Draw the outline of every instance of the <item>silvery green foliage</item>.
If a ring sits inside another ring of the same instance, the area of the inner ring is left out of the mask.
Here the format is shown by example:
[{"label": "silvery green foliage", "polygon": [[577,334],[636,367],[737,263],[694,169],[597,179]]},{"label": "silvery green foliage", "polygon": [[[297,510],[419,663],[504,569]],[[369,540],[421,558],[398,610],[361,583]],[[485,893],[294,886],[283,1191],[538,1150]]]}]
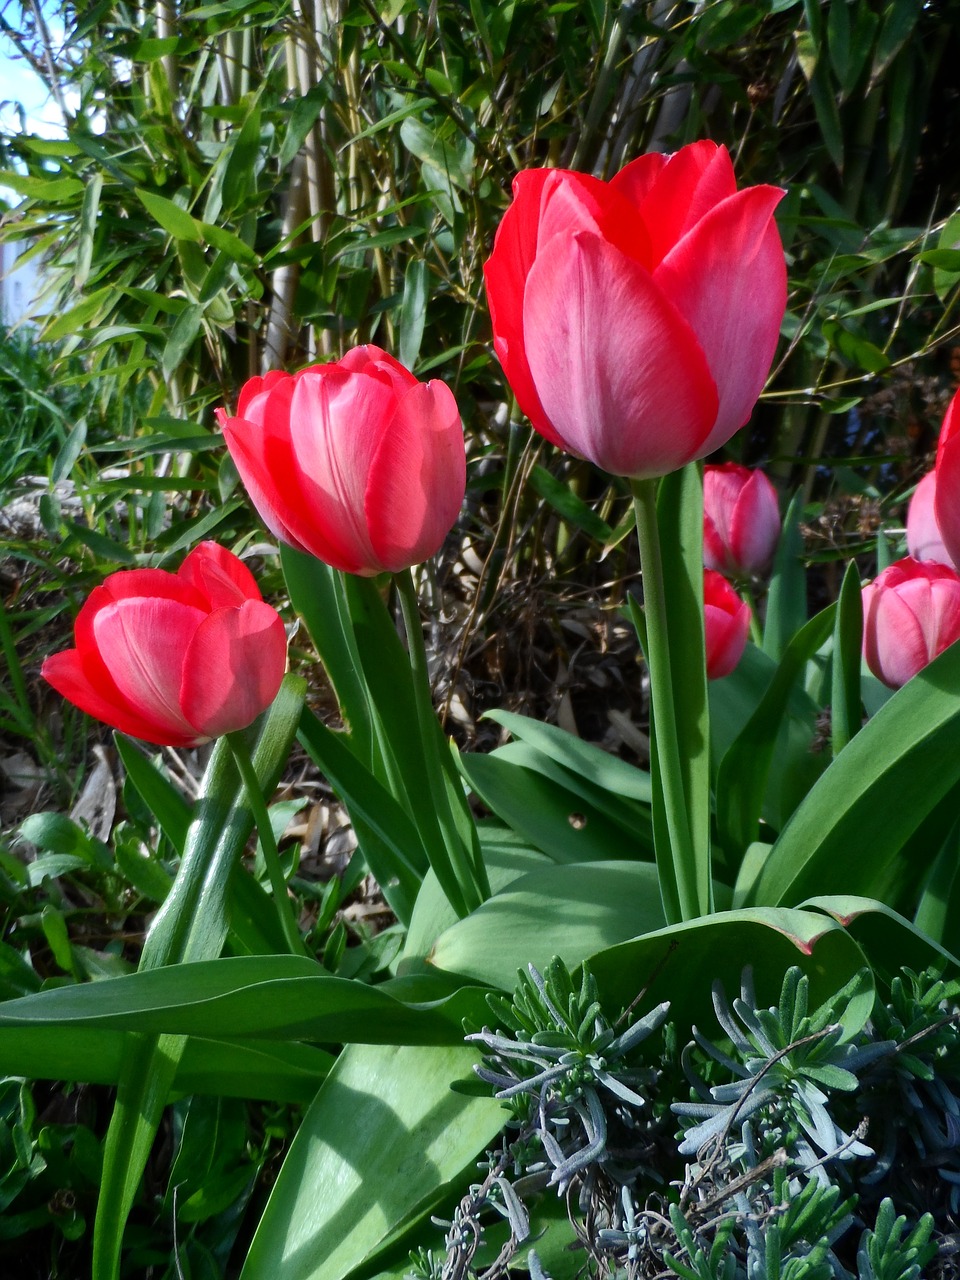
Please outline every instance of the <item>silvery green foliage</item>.
[{"label": "silvery green foliage", "polygon": [[833,1093],[852,1093],[858,1086],[858,1072],[893,1049],[893,1041],[854,1044],[846,1040],[835,1010],[845,1003],[846,988],[815,1011],[808,1013],[809,981],[797,967],[786,972],[777,1008],[757,1009],[750,970],[744,970],[740,997],[730,1004],[718,983],[712,989],[716,1017],[732,1046],[730,1054],[715,1045],[694,1027],[696,1046],[731,1079],[709,1086],[698,1071],[694,1046],[688,1046],[683,1055],[683,1068],[702,1101],[673,1103],[672,1110],[681,1117],[695,1122],[685,1129],[679,1151],[690,1158],[725,1146],[730,1158],[750,1167],[781,1148],[790,1161],[825,1183],[829,1162],[874,1155],[856,1132],[845,1132],[827,1105]]},{"label": "silvery green foliage", "polygon": [[645,1092],[656,1082],[655,1068],[630,1065],[637,1047],[664,1024],[669,1006],[665,1002],[621,1031],[606,1019],[597,996],[596,983],[585,964],[578,988],[560,959],[553,959],[542,976],[531,964],[527,974],[521,973],[513,1002],[495,996],[487,997],[493,1013],[506,1030],[484,1029],[466,1037],[484,1048],[483,1064],[475,1069],[480,1078],[494,1087],[495,1096],[509,1105],[528,1143],[532,1137],[541,1149],[540,1158],[526,1162],[526,1173],[549,1171],[549,1182],[563,1192],[574,1177],[592,1166],[602,1167],[617,1183],[635,1178],[637,1143],[627,1144],[635,1152],[633,1161],[609,1150],[608,1135],[612,1123],[625,1133],[641,1137],[643,1121],[639,1113],[646,1105]]},{"label": "silvery green foliage", "polygon": [[[906,968],[891,982],[888,1000],[876,1004],[869,1028],[873,1034],[896,1042],[897,1051],[876,1064],[864,1079],[867,1110],[877,1154],[876,1164],[863,1178],[868,1185],[892,1178],[899,1184],[916,1165],[937,1170],[947,1204],[955,1215],[960,1207],[960,1099],[955,1085],[960,1073],[960,1028],[956,1008],[960,982],[947,982],[932,969],[919,974]],[[898,1188],[898,1197],[909,1195],[909,1187]]]},{"label": "silvery green foliage", "polygon": [[[519,1248],[529,1248],[524,1264],[534,1280],[549,1280],[530,1245],[540,1246],[536,1195],[551,1184],[565,1191],[568,1211],[586,1254],[583,1273],[605,1280],[676,1276],[686,1280],[918,1280],[951,1277],[948,1235],[939,1270],[929,1268],[937,1253],[932,1234],[951,1230],[949,1190],[960,1189],[958,983],[946,983],[933,971],[895,978],[863,1030],[845,1039],[842,1023],[852,997],[863,989],[856,978],[819,1008],[810,1012],[808,981],[796,968],[786,973],[776,1007],[758,1009],[748,970],[732,1004],[715,988],[714,1005],[723,1039],[717,1044],[696,1030],[682,1065],[700,1100],[666,1105],[678,1093],[680,1075],[665,1004],[624,1028],[632,1008],[614,1019],[603,1010],[589,970],[575,978],[555,959],[542,977],[534,968],[522,975],[514,999],[488,998],[498,1026],[469,1036],[485,1050],[478,1073],[512,1113],[502,1148],[484,1163],[485,1181],[471,1187],[446,1227],[446,1258],[422,1253],[410,1271],[419,1280],[500,1280],[520,1265]],[[495,1260],[479,1253],[483,1221],[505,1218],[511,1231]],[[669,1185],[671,1112],[688,1122],[678,1138],[682,1178]],[[868,1178],[877,1166],[883,1167],[882,1202]]]},{"label": "silvery green foliage", "polygon": [[857,1258],[858,1266],[858,1280],[918,1280],[924,1268],[938,1252],[930,1240],[934,1224],[933,1215],[925,1214],[911,1231],[904,1216],[897,1216],[891,1199],[885,1198],[880,1205],[874,1229],[864,1232]]}]

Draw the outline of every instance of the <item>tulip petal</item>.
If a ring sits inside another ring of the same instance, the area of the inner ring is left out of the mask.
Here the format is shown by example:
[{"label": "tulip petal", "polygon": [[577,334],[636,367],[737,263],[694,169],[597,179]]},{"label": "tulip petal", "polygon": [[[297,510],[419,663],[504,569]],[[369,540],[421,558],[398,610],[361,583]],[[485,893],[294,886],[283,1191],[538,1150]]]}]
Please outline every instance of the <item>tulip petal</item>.
[{"label": "tulip petal", "polygon": [[206,615],[201,610],[171,600],[153,598],[149,599],[124,599],[101,608],[93,619],[93,631],[99,653],[122,696],[147,719],[166,730],[196,738],[196,730],[184,716],[179,699],[184,657],[194,633]]},{"label": "tulip petal", "polygon": [[[304,551],[304,544],[289,527],[287,519],[297,488],[297,469],[288,433],[261,422],[240,418],[227,418],[221,413],[217,415],[226,445],[252,503],[266,526],[277,539]],[[284,476],[285,492],[280,494],[277,484],[277,478]]]},{"label": "tulip petal", "polygon": [[384,431],[371,464],[365,501],[366,520],[375,555],[381,566],[394,572],[409,565],[421,562],[436,553],[458,516],[465,491],[466,468],[463,430],[456,399],[443,381],[434,380],[426,384],[416,382],[398,403],[394,419]]},{"label": "tulip petal", "polygon": [[563,443],[544,412],[524,351],[523,328],[523,299],[526,280],[536,256],[542,192],[550,173],[548,169],[535,169],[518,174],[513,183],[514,200],[505,213],[496,233],[493,253],[483,267],[496,354],[522,411],[540,434],[556,446],[563,447]]},{"label": "tulip petal", "polygon": [[611,180],[611,186],[627,195],[639,212],[651,243],[651,269],[658,265],[670,250],[715,206],[736,192],[736,178],[728,150],[708,140],[703,140],[684,147],[669,157],[651,184],[646,170],[639,165],[648,158],[642,157],[627,166]]},{"label": "tulip petal", "polygon": [[182,580],[194,586],[202,596],[208,609],[240,606],[247,600],[262,600],[261,594],[252,573],[238,557],[213,541],[206,541],[201,543],[190,552],[181,565],[178,575]]},{"label": "tulip petal", "polygon": [[910,556],[919,561],[931,561],[955,567],[943,541],[936,515],[936,471],[929,471],[919,482],[910,500],[906,522],[907,547]]},{"label": "tulip petal", "polygon": [[940,433],[935,471],[937,476],[935,504],[936,521],[947,553],[954,564],[960,566],[960,390],[953,397],[945,415]]},{"label": "tulip petal", "polygon": [[83,654],[77,649],[69,649],[52,655],[45,660],[41,669],[42,677],[65,698],[86,713],[123,733],[157,745],[188,746],[197,743],[197,732],[190,726],[178,729],[157,722],[154,718],[141,714],[123,698],[97,655]]},{"label": "tulip petal", "polygon": [[311,551],[320,556],[317,538],[330,550],[320,557],[351,572],[369,571],[377,564],[364,514],[369,467],[384,431],[395,413],[396,399],[391,380],[330,366],[323,375],[299,380],[291,407],[290,428],[297,465],[311,491],[310,513]]},{"label": "tulip petal", "polygon": [[871,670],[890,687],[899,688],[924,667],[931,659],[927,638],[917,612],[923,614],[929,607],[929,583],[922,581],[913,584],[921,590],[912,592],[912,600],[903,598],[903,587],[893,590],[878,589],[868,597],[865,592],[864,648],[866,660]]},{"label": "tulip petal", "polygon": [[190,638],[184,658],[178,699],[186,718],[202,736],[215,737],[246,727],[274,700],[283,678],[286,662],[286,637],[282,622],[275,610],[262,601],[249,599],[240,606],[217,609],[202,620]]},{"label": "tulip petal", "polygon": [[734,194],[705,214],[654,270],[654,281],[690,324],[704,352],[719,393],[718,417],[699,457],[721,446],[747,421],[764,384],[774,356],[786,303],[786,272],[783,248],[772,213],[784,194],[779,188],[759,185]]},{"label": "tulip petal", "polygon": [[729,543],[734,561],[740,572],[761,573],[768,568],[774,556],[781,529],[781,521],[777,493],[767,478],[761,471],[754,471],[744,485],[732,508],[729,532]]},{"label": "tulip petal", "polygon": [[403,396],[409,387],[417,383],[417,379],[397,360],[387,352],[372,344],[366,344],[351,349],[337,362],[338,368],[350,372],[363,372],[379,376],[393,387],[394,393],[397,397]]},{"label": "tulip petal", "polygon": [[538,255],[527,282],[523,315],[527,358],[545,410],[565,446],[614,474],[636,477],[660,476],[701,454],[717,412],[717,393],[703,353],[688,324],[639,265],[597,236],[581,233],[569,240],[555,236]]}]

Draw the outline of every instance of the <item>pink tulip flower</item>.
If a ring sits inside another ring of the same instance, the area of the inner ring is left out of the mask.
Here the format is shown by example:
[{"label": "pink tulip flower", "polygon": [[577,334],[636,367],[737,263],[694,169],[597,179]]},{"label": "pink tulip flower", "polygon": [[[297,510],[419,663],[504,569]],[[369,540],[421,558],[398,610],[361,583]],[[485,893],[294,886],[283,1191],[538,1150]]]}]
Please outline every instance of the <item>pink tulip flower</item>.
[{"label": "pink tulip flower", "polygon": [[589,459],[610,473],[642,479],[665,474],[720,447],[749,417],[771,366],[787,298],[784,253],[773,214],[784,192],[769,185],[738,190],[728,150],[703,140],[668,156],[652,153],[636,159],[607,183],[571,170],[532,169],[518,174],[485,273],[496,351],[518,402],[538,432],[557,446]]},{"label": "pink tulip flower", "polygon": [[738,664],[745,648],[751,620],[751,611],[727,580],[717,571],[706,569],[704,575],[704,603],[707,679],[717,679],[729,675]]},{"label": "pink tulip flower", "polygon": [[781,532],[781,521],[776,490],[764,473],[732,463],[704,467],[704,562],[706,567],[736,578],[745,578],[763,574],[770,567]]},{"label": "pink tulip flower", "polygon": [[84,711],[124,733],[158,745],[191,746],[247,726],[275,699],[286,666],[286,637],[280,615],[262,599],[252,574],[237,557],[213,542],[203,542],[189,554],[176,574],[158,569],[125,570],[110,575],[89,596],[75,622],[76,647],[47,657],[40,673],[61,694]]},{"label": "pink tulip flower", "polygon": [[936,519],[946,552],[953,564],[960,566],[960,390],[954,396],[946,412],[940,432],[935,472],[936,476],[935,509]]},{"label": "pink tulip flower", "polygon": [[370,345],[355,348],[337,362],[309,367],[293,375],[277,371],[248,381],[241,390],[236,417],[216,412],[228,447],[252,502],[276,538],[339,569],[364,576],[403,569],[433,556],[458,517],[465,490],[465,450],[462,426],[455,397],[440,379],[422,383],[384,351]]},{"label": "pink tulip flower", "polygon": [[863,650],[869,669],[890,688],[899,688],[960,637],[960,575],[951,567],[933,562],[923,562],[907,557],[891,565],[862,590],[864,623]]},{"label": "pink tulip flower", "polygon": [[936,486],[936,471],[930,471],[919,482],[910,500],[906,522],[906,533],[908,553],[913,559],[921,561],[931,561],[956,567],[945,547],[936,516],[935,504]]}]

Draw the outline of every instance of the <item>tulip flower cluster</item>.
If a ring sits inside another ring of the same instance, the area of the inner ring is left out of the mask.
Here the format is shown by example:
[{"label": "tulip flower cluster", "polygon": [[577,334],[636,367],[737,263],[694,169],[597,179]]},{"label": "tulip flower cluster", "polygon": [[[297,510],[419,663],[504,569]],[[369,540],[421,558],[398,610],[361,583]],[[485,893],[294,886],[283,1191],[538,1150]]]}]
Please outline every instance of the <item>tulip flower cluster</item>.
[{"label": "tulip flower cluster", "polygon": [[914,492],[907,514],[908,557],[894,563],[863,589],[864,634],[863,645],[864,656],[870,671],[891,688],[899,688],[960,637],[960,540],[960,521],[950,496],[960,490],[960,392],[955,394],[942,424],[935,470],[923,477]]},{"label": "tulip flower cluster", "polygon": [[[523,411],[546,439],[632,481],[643,565],[647,655],[654,692],[659,764],[672,834],[658,856],[691,863],[690,838],[678,816],[684,801],[681,761],[683,733],[673,724],[670,626],[695,635],[699,564],[685,564],[681,614],[668,621],[653,481],[721,447],[748,420],[771,366],[786,302],[786,264],[773,213],[784,192],[768,185],[738,190],[729,153],[711,142],[698,142],[671,155],[643,155],[608,182],[561,169],[520,173],[485,270],[495,349]],[[450,811],[450,797],[462,795],[444,742],[434,743],[425,721],[433,715],[410,567],[437,553],[460,510],[467,480],[463,430],[454,395],[441,380],[420,382],[385,351],[368,344],[328,364],[253,378],[240,391],[236,414],[216,413],[227,447],[254,506],[277,540],[348,574],[370,577],[386,572],[398,575],[420,729],[438,829],[424,823],[425,850],[456,910],[487,893],[476,840],[460,847],[471,817]],[[203,543],[175,574],[143,569],[113,575],[95,590],[77,618],[76,648],[50,658],[43,673],[68,699],[122,731],[155,743],[189,746],[226,733],[249,793],[258,789],[245,746],[236,733],[263,711],[278,692],[285,663],[284,628],[242,564],[222,548]],[[764,476],[729,465],[707,469],[704,604],[706,674],[715,679],[732,671],[744,648],[751,612],[720,572],[746,579],[766,570],[780,531],[776,494]],[[670,910],[688,916],[710,907],[709,878],[696,887],[687,875]],[[287,896],[275,849],[267,855],[276,898]],[[338,605],[335,625],[350,626],[351,610]],[[699,676],[697,697],[683,699],[686,716],[706,690]],[[293,951],[297,928],[284,919]]]}]

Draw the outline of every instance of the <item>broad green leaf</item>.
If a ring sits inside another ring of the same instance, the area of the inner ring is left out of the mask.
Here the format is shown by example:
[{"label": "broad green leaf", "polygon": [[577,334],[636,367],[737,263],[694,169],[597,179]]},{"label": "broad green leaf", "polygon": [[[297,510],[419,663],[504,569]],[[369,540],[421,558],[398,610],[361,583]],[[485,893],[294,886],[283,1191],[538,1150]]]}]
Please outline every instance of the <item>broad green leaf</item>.
[{"label": "broad green leaf", "polygon": [[135,788],[150,811],[156,818],[163,832],[177,851],[181,853],[185,847],[191,816],[191,807],[181,794],[153,763],[147,759],[132,739],[116,732],[114,739],[116,747],[124,766],[128,780]]},{"label": "broad green leaf", "polygon": [[914,925],[934,941],[956,951],[960,948],[960,820],[956,820],[941,846],[923,890],[914,918]]},{"label": "broad green leaf", "polygon": [[170,200],[153,192],[137,187],[136,194],[148,212],[161,228],[177,239],[200,244],[202,240],[202,234],[198,222],[184,209]]},{"label": "broad green leaf", "polygon": [[86,325],[95,319],[100,321],[116,306],[117,294],[113,288],[106,287],[87,295],[74,306],[59,315],[48,317],[42,331],[43,340],[53,342],[74,335]]},{"label": "broad green leaf", "polygon": [[[461,767],[471,787],[486,806],[513,830],[556,862],[567,863],[650,856],[649,827],[646,842],[625,835],[624,828],[610,819],[605,812],[576,793],[566,782],[547,775],[542,767],[529,767],[529,763],[519,763],[517,757],[524,744],[512,744],[488,754],[469,754],[461,756]],[[528,746],[526,760],[537,765],[537,758]]]},{"label": "broad green leaf", "polygon": [[357,759],[341,736],[328,729],[306,708],[300,727],[300,740],[314,762],[326,776],[351,815],[365,859],[381,886],[389,904],[402,922],[409,921],[420,884],[428,865],[421,840],[407,813],[370,770]]},{"label": "broad green leaf", "polygon": [[[731,999],[739,992],[743,967],[751,967],[760,1007],[776,1005],[786,969],[797,964],[809,978],[811,1007],[816,1007],[865,968],[864,955],[856,941],[837,922],[814,910],[755,909],[726,911],[658,930],[603,950],[588,958],[606,1008],[626,1007],[643,995],[638,1014],[669,1000],[672,1018],[684,1029],[694,1024],[709,1034],[714,1025],[711,985],[719,980]],[[874,1000],[873,983],[867,975],[848,1006],[843,1019],[847,1037],[859,1030],[870,1016]]]},{"label": "broad green leaf", "polygon": [[[249,836],[252,822],[228,743],[222,739],[216,744],[204,775],[177,876],[147,935],[140,961],[141,972],[168,964],[217,957],[228,932],[227,906],[230,874]],[[128,1037],[120,1065],[117,1098],[106,1137],[103,1174],[94,1231],[93,1280],[112,1280],[118,1273],[121,1237],[131,1205],[185,1047],[184,1038],[171,1035],[145,1036],[138,1033]],[[273,704],[261,721],[253,762],[268,795],[272,793],[287,758],[303,704],[305,681],[288,673]]]},{"label": "broad green leaf", "polygon": [[560,956],[569,967],[580,963],[589,956],[617,942],[663,928],[664,924],[656,867],[650,863],[593,862],[577,865],[554,866],[526,874],[438,937],[430,958],[436,967],[511,991],[515,985],[517,972],[531,963],[542,969],[554,955]]},{"label": "broad green leaf", "polygon": [[722,758],[718,771],[716,789],[717,822],[720,841],[733,859],[757,838],[770,766],[793,688],[807,662],[830,634],[835,612],[834,606],[830,606],[801,628],[788,645],[772,679],[752,716]]},{"label": "broad green leaf", "polygon": [[[333,1055],[308,1045],[262,1042],[222,1041],[192,1037],[185,1046],[172,1083],[173,1093],[196,1093],[301,1103],[310,1102],[334,1061]],[[116,1086],[129,1034],[118,1030],[72,1026],[68,1035],[54,1026],[0,1027],[0,1073],[37,1079]]]},{"label": "broad green leaf", "polygon": [[201,304],[188,304],[180,313],[170,331],[162,355],[162,368],[166,377],[171,378],[177,371],[193,345],[199,333],[203,317],[204,309]]},{"label": "broad green leaf", "polygon": [[356,646],[346,622],[347,614],[342,575],[313,557],[282,544],[281,563],[293,606],[303,619],[335,691],[340,708],[350,733],[352,748],[360,759],[370,765],[372,748],[372,729],[369,699],[363,683]]},{"label": "broad green leaf", "polygon": [[763,645],[764,652],[778,662],[792,637],[807,620],[806,583],[802,559],[803,541],[800,525],[803,503],[802,492],[797,492],[789,504],[783,523],[783,529],[775,557],[766,606]]},{"label": "broad green leaf", "polygon": [[256,266],[259,261],[258,254],[237,235],[225,228],[210,223],[201,223],[199,228],[204,241],[208,243],[225,255],[228,260],[250,266]]},{"label": "broad green leaf", "polygon": [[557,763],[553,758],[527,742],[515,741],[497,749],[486,757],[540,774],[554,783],[570,796],[569,805],[575,816],[570,824],[580,829],[593,823],[595,835],[611,823],[621,828],[622,845],[611,842],[610,857],[630,856],[652,860],[654,854],[651,806],[622,798],[585,779],[582,775]]},{"label": "broad green leaf", "polygon": [[[664,477],[660,484],[657,507],[666,595],[667,619],[673,687],[672,701],[675,711],[680,752],[680,760],[694,863],[690,870],[701,912],[712,903],[710,834],[710,751],[709,710],[705,661],[703,582],[703,485],[701,464],[693,463]],[[658,753],[663,737],[657,729]]]},{"label": "broad green leaf", "polygon": [[860,946],[874,967],[892,978],[903,965],[919,971],[931,965],[945,966],[949,973],[955,974],[960,965],[957,957],[909,921],[879,901],[854,895],[821,895],[809,899],[801,905],[804,910],[823,912],[841,924]]},{"label": "broad green leaf", "polygon": [[238,131],[234,131],[221,186],[224,212],[230,213],[255,197],[257,186],[257,165],[260,157],[261,139],[261,116],[259,102],[253,100],[249,113]]},{"label": "broad green leaf", "polygon": [[[755,901],[762,905],[783,906],[817,894],[857,894],[883,900],[904,878],[920,878],[928,864],[904,867],[899,854],[914,830],[960,778],[960,755],[955,748],[960,727],[960,645],[954,645],[894,694],[827,769],[792,816],[771,851],[757,883]],[[937,850],[930,849],[928,863]]]},{"label": "broad green leaf", "polygon": [[520,714],[496,709],[484,713],[484,717],[507,728],[515,739],[528,743],[542,753],[597,787],[614,795],[649,805],[652,798],[652,787],[649,773],[632,765],[597,746],[574,736],[561,728]]},{"label": "broad green leaf", "polygon": [[409,370],[414,370],[419,355],[425,324],[429,293],[429,273],[426,261],[418,257],[411,257],[405,272],[402,302],[397,323],[399,360]]},{"label": "broad green leaf", "polygon": [[464,1045],[436,1048],[349,1045],[341,1054],[305,1118],[287,1156],[249,1250],[241,1280],[340,1280],[373,1258],[392,1236],[430,1210],[457,1179],[471,1180],[476,1156],[495,1139],[506,1119],[502,1106],[492,1098],[468,1098],[451,1090],[451,1082],[470,1074],[476,1055]]},{"label": "broad green leaf", "polygon": [[441,188],[446,186],[445,179],[464,190],[472,188],[474,177],[474,148],[472,143],[445,121],[443,125],[435,127],[411,115],[407,115],[400,127],[400,138],[406,148],[423,163],[435,170],[440,180]]},{"label": "broad green leaf", "polygon": [[[442,890],[432,869],[426,875],[419,891],[397,971],[402,974],[418,964],[425,957],[429,956],[436,938],[443,932],[457,922],[458,918]],[[482,828],[479,835],[492,895],[496,895],[521,876],[549,865],[550,861],[545,854],[531,848],[491,845]]]},{"label": "broad green leaf", "polygon": [[284,132],[278,162],[281,169],[286,168],[300,151],[308,134],[316,122],[329,96],[330,88],[325,81],[311,89],[292,103],[287,126]]},{"label": "broad green leaf", "polygon": [[863,710],[860,683],[863,618],[861,589],[859,572],[855,562],[851,562],[844,576],[837,605],[834,635],[832,669],[831,721],[832,752],[834,759],[861,727]]},{"label": "broad green leaf", "polygon": [[388,988],[332,976],[307,957],[273,956],[229,957],[148,970],[113,979],[52,989],[0,1004],[0,1028],[42,1026],[96,1028],[148,1033],[250,1040],[264,1039],[432,1044],[461,1042],[463,1018],[477,1008],[477,998],[465,990],[451,997],[411,1005],[389,993]]},{"label": "broad green leaf", "polygon": [[0,176],[0,184],[11,188],[28,199],[47,201],[53,204],[69,201],[71,197],[81,194],[84,190],[84,183],[76,178],[51,176],[47,178],[22,174],[12,171],[1,171]]},{"label": "broad green leaf", "polygon": [[[614,539],[614,531],[607,522],[600,517],[590,505],[571,489],[570,485],[556,478],[544,467],[535,465],[531,470],[528,482],[535,492],[553,507],[566,521],[606,546]],[[628,527],[633,528],[632,518]]]}]

